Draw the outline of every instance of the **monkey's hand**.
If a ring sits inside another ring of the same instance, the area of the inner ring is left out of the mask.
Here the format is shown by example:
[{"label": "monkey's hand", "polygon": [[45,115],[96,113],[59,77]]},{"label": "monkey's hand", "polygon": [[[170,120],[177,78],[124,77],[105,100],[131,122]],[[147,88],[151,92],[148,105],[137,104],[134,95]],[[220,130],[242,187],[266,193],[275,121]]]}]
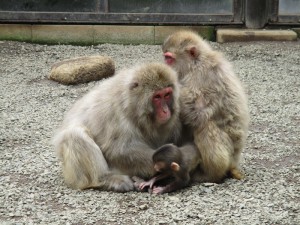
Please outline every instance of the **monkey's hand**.
[{"label": "monkey's hand", "polygon": [[143,189],[148,187],[148,188],[152,189],[154,184],[156,180],[152,179],[151,180],[144,182],[143,181],[140,185],[140,189],[143,190]]},{"label": "monkey's hand", "polygon": [[148,183],[146,181],[139,177],[135,176],[133,176],[132,179],[134,182],[134,186],[137,191],[146,191],[147,189],[145,188],[146,186],[143,187],[144,183]]},{"label": "monkey's hand", "polygon": [[207,106],[208,102],[207,101],[204,97],[203,93],[199,92],[200,93],[193,93],[189,90],[187,89],[181,91],[181,96],[180,100],[181,106],[181,110],[180,115],[184,122],[184,124],[188,125],[192,127],[197,125],[197,127],[202,126],[202,123],[208,120],[210,116],[207,111]]},{"label": "monkey's hand", "polygon": [[135,188],[139,191],[146,191],[149,187],[151,190],[153,186],[156,181],[156,178],[155,177],[151,179],[148,181],[146,181],[138,177],[135,176],[131,178],[133,179]]}]

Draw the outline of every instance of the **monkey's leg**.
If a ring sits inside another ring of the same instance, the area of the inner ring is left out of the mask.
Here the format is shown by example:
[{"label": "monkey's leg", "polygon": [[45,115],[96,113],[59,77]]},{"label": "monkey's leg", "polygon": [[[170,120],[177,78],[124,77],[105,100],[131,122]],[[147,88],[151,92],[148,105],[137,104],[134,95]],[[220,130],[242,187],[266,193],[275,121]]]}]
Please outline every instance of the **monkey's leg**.
[{"label": "monkey's leg", "polygon": [[149,180],[147,181],[145,181],[141,183],[140,182],[139,189],[143,190],[144,188],[148,188],[152,189],[155,183],[166,178],[170,176],[170,174],[160,174],[156,176],[155,176]]},{"label": "monkey's leg", "polygon": [[232,122],[230,127],[228,127],[226,131],[230,137],[233,142],[234,150],[234,151],[231,162],[230,170],[228,175],[233,178],[239,180],[244,178],[244,174],[240,171],[239,166],[240,158],[243,147],[244,148],[246,137],[246,128],[242,127],[240,122],[238,121],[234,121],[236,122]]},{"label": "monkey's leg", "polygon": [[195,144],[200,152],[201,156],[201,166],[204,172],[203,178],[203,182],[221,182],[225,177],[230,168],[231,162],[231,156],[233,152],[233,146],[231,140],[227,134],[223,131],[217,127],[215,123],[210,120],[204,128],[205,129],[196,128],[194,132],[194,140]]},{"label": "monkey's leg", "polygon": [[117,175],[110,172],[109,171],[108,165],[101,151],[98,146],[90,136],[85,128],[80,126],[69,128],[61,132],[56,141],[56,148],[62,160],[63,172],[64,177],[67,184],[74,189],[97,188],[102,188],[106,190],[112,190],[119,191],[132,190],[133,186],[132,182],[128,176]]}]

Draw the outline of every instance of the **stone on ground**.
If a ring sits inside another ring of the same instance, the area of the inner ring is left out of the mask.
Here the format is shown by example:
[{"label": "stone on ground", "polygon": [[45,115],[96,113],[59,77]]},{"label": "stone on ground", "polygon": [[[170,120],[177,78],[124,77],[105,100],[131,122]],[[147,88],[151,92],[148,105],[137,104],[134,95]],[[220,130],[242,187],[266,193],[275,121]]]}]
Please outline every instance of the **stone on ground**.
[{"label": "stone on ground", "polygon": [[56,81],[63,84],[69,85],[74,84],[85,83],[98,80],[109,77],[113,75],[115,71],[115,66],[114,62],[111,58],[104,56],[88,56],[84,57],[80,57],[62,61],[54,64],[52,67],[49,77],[49,79]]}]

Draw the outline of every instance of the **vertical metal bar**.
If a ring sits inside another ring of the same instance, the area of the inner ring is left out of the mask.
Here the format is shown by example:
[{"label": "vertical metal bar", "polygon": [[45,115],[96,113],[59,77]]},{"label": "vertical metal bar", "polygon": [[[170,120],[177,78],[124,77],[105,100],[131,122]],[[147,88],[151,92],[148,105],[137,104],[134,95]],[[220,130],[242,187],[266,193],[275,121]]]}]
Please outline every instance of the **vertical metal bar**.
[{"label": "vertical metal bar", "polygon": [[105,13],[108,13],[109,11],[109,0],[104,0]]},{"label": "vertical metal bar", "polygon": [[233,21],[231,22],[243,22],[244,20],[244,0],[233,0]]},{"label": "vertical metal bar", "polygon": [[267,4],[268,0],[246,0],[245,11],[246,28],[262,28],[266,25],[267,21],[268,8]]},{"label": "vertical metal bar", "polygon": [[270,0],[268,1],[269,9],[269,18],[268,18],[270,22],[278,22],[279,6],[279,0]]},{"label": "vertical metal bar", "polygon": [[104,13],[108,13],[109,11],[109,0],[99,0],[100,10],[100,12]]},{"label": "vertical metal bar", "polygon": [[100,6],[100,1],[102,0],[97,0],[95,6],[95,12],[99,12],[98,13],[101,11]]}]

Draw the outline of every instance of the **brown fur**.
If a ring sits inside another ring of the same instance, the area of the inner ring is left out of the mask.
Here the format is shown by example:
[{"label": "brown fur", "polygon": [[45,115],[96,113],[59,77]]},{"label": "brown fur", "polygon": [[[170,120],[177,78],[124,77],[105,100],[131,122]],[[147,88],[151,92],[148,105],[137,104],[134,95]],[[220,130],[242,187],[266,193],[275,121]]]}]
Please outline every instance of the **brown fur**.
[{"label": "brown fur", "polygon": [[234,73],[229,62],[218,52],[212,50],[208,43],[195,33],[190,31],[180,31],[168,37],[165,41],[162,47],[164,53],[171,53],[174,60],[170,65],[178,72],[179,80],[182,86],[180,99],[181,103],[181,117],[183,121],[193,132],[194,142],[201,154],[201,164],[203,172],[197,179],[203,182],[218,182],[222,181],[228,172],[236,179],[241,179],[242,175],[239,171],[240,154],[244,146],[247,134],[249,119],[249,115],[247,103],[247,98],[241,83]]},{"label": "brown fur", "polygon": [[[179,97],[177,77],[174,71],[164,64],[151,63],[127,70],[124,70],[112,77],[102,82],[94,89],[75,103],[71,110],[67,113],[61,129],[57,133],[54,139],[54,144],[62,163],[63,173],[66,183],[71,187],[76,189],[97,188],[122,192],[133,190],[133,181],[128,177],[136,175],[148,179],[154,172],[152,161],[154,150],[160,146],[171,141],[176,141],[180,134],[181,127],[179,119]],[[173,87],[173,100],[170,109],[172,113],[168,121],[163,124],[156,124],[152,99],[153,92],[167,87]]]}]

